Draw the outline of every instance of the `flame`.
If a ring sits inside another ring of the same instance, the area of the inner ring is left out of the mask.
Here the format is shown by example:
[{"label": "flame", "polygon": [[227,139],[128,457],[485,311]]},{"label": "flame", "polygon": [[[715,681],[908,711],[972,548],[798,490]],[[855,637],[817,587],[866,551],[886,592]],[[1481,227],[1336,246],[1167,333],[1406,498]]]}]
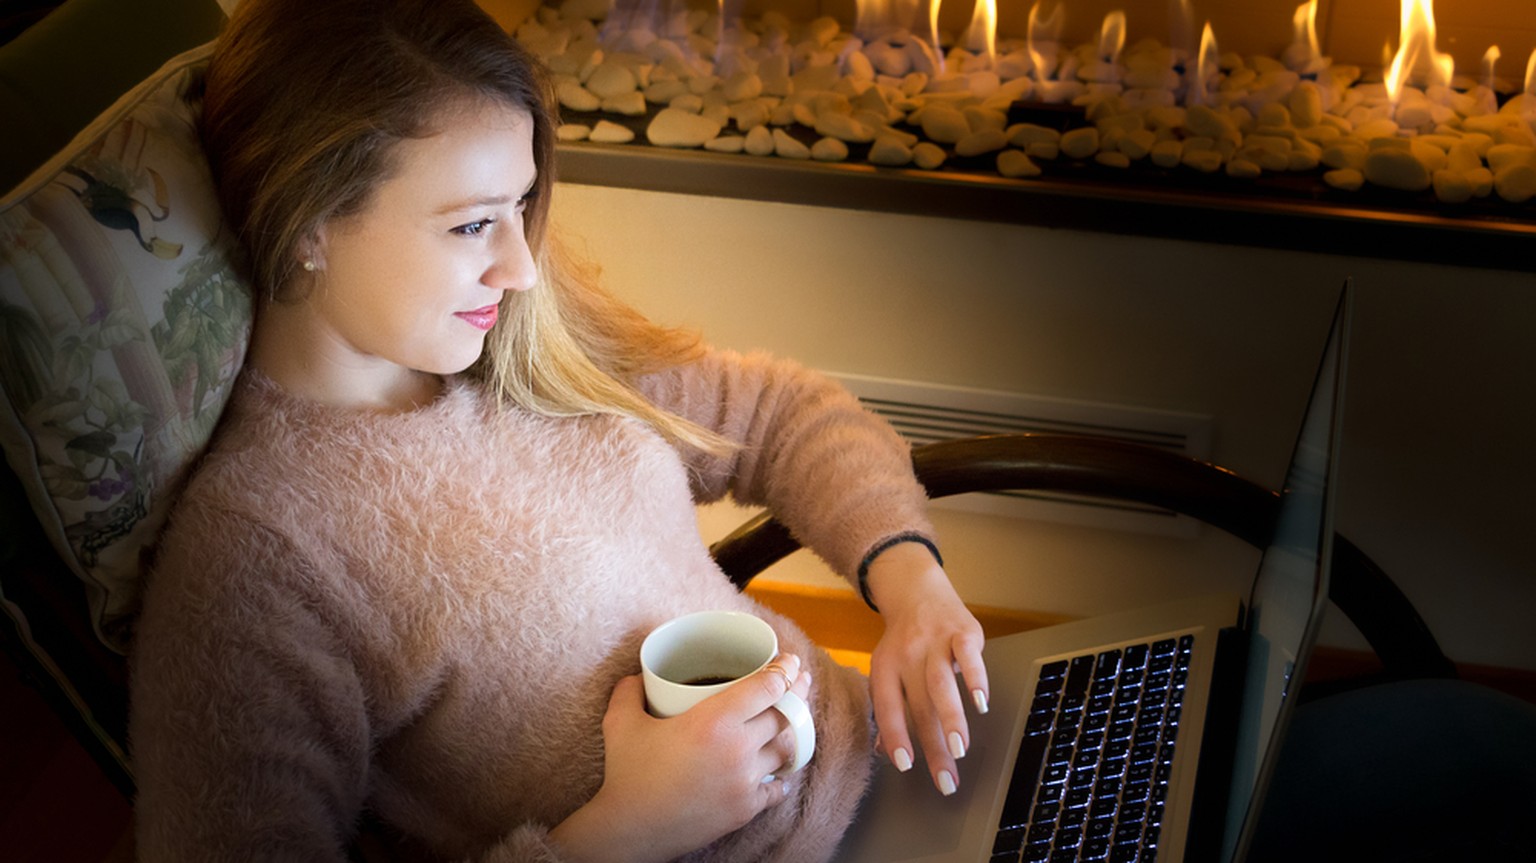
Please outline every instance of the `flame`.
[{"label": "flame", "polygon": [[1484,69],[1485,79],[1485,85],[1489,90],[1493,90],[1495,85],[1495,69],[1497,61],[1501,58],[1501,51],[1497,45],[1493,45],[1488,48],[1483,57],[1482,64]]},{"label": "flame", "polygon": [[929,0],[928,21],[933,50],[936,60],[936,69],[942,73],[944,66],[944,56],[940,40],[938,23],[940,7],[942,0]]},{"label": "flame", "polygon": [[1196,68],[1195,79],[1186,99],[1187,104],[1204,106],[1209,88],[1208,83],[1218,74],[1218,65],[1219,51],[1210,22],[1206,21],[1203,28]]},{"label": "flame", "polygon": [[989,67],[995,69],[997,64],[996,47],[996,32],[997,10],[996,0],[976,0],[975,6],[967,37],[967,47],[974,51],[984,48],[989,63]]},{"label": "flame", "polygon": [[1108,63],[1112,63],[1116,61],[1123,46],[1126,38],[1126,14],[1122,11],[1117,10],[1107,14],[1102,25],[1098,51],[1100,59]]},{"label": "flame", "polygon": [[1536,50],[1533,51],[1527,65],[1525,81],[1524,92],[1532,97],[1536,97]]},{"label": "flame", "polygon": [[1051,62],[1036,48],[1041,41],[1054,41],[1058,38],[1063,24],[1064,6],[1059,4],[1053,6],[1051,14],[1043,20],[1039,15],[1044,0],[1037,0],[1031,8],[1029,15],[1026,39],[1026,47],[1031,59],[1037,83],[1045,83],[1048,66]]},{"label": "flame", "polygon": [[1316,28],[1317,0],[1309,0],[1297,7],[1293,17],[1294,35],[1294,43],[1299,44],[1305,43],[1308,49],[1307,57],[1311,59],[1320,56],[1320,51]]},{"label": "flame", "polygon": [[1428,84],[1450,85],[1454,70],[1454,59],[1435,50],[1436,31],[1431,0],[1401,0],[1401,18],[1399,47],[1385,76],[1385,84],[1392,102],[1396,103],[1408,78],[1422,66],[1428,66]]}]

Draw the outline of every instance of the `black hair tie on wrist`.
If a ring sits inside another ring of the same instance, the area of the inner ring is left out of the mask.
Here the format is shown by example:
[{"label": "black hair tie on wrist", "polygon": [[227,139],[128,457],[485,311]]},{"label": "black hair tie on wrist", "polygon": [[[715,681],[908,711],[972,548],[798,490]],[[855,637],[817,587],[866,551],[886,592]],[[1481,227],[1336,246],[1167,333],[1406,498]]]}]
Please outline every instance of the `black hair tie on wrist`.
[{"label": "black hair tie on wrist", "polygon": [[916,542],[926,547],[939,565],[943,566],[942,556],[934,543],[923,535],[913,532],[894,535],[879,543],[864,557],[857,570],[857,584],[861,597],[868,607],[878,613],[879,609],[872,600],[868,586],[868,570],[875,558],[885,551],[896,545],[907,542]]}]

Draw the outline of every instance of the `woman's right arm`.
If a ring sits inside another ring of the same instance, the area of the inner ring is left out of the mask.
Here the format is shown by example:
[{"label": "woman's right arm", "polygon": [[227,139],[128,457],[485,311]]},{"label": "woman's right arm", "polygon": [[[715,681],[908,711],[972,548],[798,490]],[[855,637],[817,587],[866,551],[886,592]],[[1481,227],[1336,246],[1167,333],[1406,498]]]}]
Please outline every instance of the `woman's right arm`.
[{"label": "woman's right arm", "polygon": [[131,737],[138,790],[136,810],[139,859],[162,861],[231,859],[244,856],[343,861],[367,793],[371,740],[363,687],[323,595],[325,581],[306,571],[307,562],[282,539],[228,513],[181,510],[165,539],[137,632],[133,653]]}]

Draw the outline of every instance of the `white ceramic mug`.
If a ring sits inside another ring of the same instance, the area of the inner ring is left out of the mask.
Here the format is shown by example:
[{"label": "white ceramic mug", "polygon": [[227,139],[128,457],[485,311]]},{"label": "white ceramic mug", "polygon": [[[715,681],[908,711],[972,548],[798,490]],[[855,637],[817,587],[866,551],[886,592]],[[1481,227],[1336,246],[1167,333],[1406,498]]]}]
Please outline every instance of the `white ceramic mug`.
[{"label": "white ceramic mug", "polygon": [[[657,627],[646,637],[641,648],[641,665],[647,705],[653,716],[674,717],[706,698],[763,669],[779,654],[776,635],[767,622],[749,613],[733,611],[702,611],[675,618]],[[802,698],[788,691],[772,706],[786,717],[794,737],[794,753],[783,772],[799,771],[810,760],[815,748],[815,733],[810,710]]]}]

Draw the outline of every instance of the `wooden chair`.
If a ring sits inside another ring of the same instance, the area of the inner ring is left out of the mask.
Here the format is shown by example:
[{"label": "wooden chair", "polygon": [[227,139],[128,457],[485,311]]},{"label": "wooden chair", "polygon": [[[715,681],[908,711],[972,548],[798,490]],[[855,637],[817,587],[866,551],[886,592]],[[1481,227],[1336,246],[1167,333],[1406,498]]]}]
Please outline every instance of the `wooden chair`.
[{"label": "wooden chair", "polygon": [[[1139,503],[1194,517],[1261,548],[1269,543],[1280,496],[1221,467],[1150,446],[1088,436],[1018,434],[975,437],[916,446],[912,452],[916,473],[932,498],[968,492],[1009,490],[1055,492]],[[1348,684],[1415,678],[1454,678],[1458,674],[1417,611],[1395,583],[1365,553],[1341,535],[1335,538],[1330,597],[1364,636],[1383,666],[1380,672]],[[799,547],[788,531],[768,514],[763,514],[714,544],[712,552],[726,574],[742,589],[761,571]],[[1307,693],[1310,698],[1340,685],[1313,686]]]}]

